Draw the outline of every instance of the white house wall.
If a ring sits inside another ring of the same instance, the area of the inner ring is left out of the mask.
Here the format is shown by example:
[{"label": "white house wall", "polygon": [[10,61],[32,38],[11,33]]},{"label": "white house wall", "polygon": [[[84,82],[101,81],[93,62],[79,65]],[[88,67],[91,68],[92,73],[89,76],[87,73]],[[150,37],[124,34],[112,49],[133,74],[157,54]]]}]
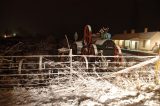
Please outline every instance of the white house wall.
[{"label": "white house wall", "polygon": [[135,41],[131,41],[131,49],[134,50],[135,48]]},{"label": "white house wall", "polygon": [[143,47],[143,41],[145,40],[140,40],[139,43],[139,50],[151,50],[151,40],[146,40],[145,47]]},{"label": "white house wall", "polygon": [[146,50],[151,50],[151,40],[147,40],[146,43],[146,47],[145,45]]},{"label": "white house wall", "polygon": [[[137,49],[135,48],[135,44],[137,41],[139,46],[139,42],[138,41],[124,40],[114,40],[115,44],[116,44],[122,48],[134,50]],[[138,48],[140,47],[136,47]]]},{"label": "white house wall", "polygon": [[118,45],[119,44],[119,40],[114,40],[115,44]]},{"label": "white house wall", "polygon": [[[156,32],[155,34],[153,33],[149,35],[151,36],[150,39],[146,37],[145,36],[143,40],[143,37],[137,38],[137,41],[131,40],[135,38],[133,37],[132,39],[128,40],[123,40],[123,38],[120,40],[114,40],[116,44],[120,46],[121,48],[125,48],[133,50],[136,49],[135,46],[135,42],[137,42],[138,48],[137,46],[137,50],[152,50],[152,49],[156,42],[157,42],[157,43],[160,47],[160,32]],[[145,47],[143,47],[143,43],[145,39],[146,40]]]},{"label": "white house wall", "polygon": [[124,44],[124,48],[125,48],[129,49],[130,47],[130,40],[125,40]]},{"label": "white house wall", "polygon": [[124,46],[124,40],[119,40],[119,46],[123,48]]},{"label": "white house wall", "polygon": [[158,32],[155,34],[156,35],[152,37],[151,40],[151,44],[150,48],[151,50],[154,45],[155,45],[156,41],[159,46],[160,44],[160,32]]}]

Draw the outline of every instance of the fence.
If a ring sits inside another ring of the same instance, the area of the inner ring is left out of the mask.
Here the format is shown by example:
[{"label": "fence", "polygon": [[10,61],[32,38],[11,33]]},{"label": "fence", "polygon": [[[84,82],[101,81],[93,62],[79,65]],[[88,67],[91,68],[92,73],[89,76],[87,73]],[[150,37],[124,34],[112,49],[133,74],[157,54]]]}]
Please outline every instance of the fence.
[{"label": "fence", "polygon": [[64,83],[67,81],[71,82],[81,75],[86,76],[84,77],[91,76],[99,76],[102,78],[112,78],[118,75],[131,76],[132,74],[132,78],[136,78],[133,73],[138,73],[138,76],[146,79],[146,81],[153,81],[154,77],[154,67],[155,62],[159,60],[159,56],[123,56],[122,60],[117,59],[120,57],[114,56],[105,56],[83,55],[72,55],[71,51],[69,55],[43,55],[21,56],[0,56],[0,87],[7,87],[22,86],[26,87],[41,86],[45,86],[51,84],[55,84]]}]

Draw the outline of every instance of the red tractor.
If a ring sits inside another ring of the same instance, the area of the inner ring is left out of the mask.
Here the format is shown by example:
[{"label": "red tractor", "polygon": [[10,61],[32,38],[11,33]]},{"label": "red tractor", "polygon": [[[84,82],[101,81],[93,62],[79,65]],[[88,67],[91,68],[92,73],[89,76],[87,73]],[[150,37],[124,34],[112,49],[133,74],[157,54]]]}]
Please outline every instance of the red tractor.
[{"label": "red tractor", "polygon": [[[110,39],[103,39],[99,36],[95,34],[92,34],[91,26],[90,25],[86,25],[84,29],[84,36],[82,41],[76,41],[73,45],[72,47],[73,51],[74,54],[89,55],[98,55],[107,56],[111,56],[113,57],[108,57],[107,60],[108,62],[108,60],[112,62],[113,62],[117,61],[122,62],[123,58],[122,57],[122,53],[120,47],[114,43],[115,42]],[[91,59],[87,60],[90,61],[90,60]]]}]

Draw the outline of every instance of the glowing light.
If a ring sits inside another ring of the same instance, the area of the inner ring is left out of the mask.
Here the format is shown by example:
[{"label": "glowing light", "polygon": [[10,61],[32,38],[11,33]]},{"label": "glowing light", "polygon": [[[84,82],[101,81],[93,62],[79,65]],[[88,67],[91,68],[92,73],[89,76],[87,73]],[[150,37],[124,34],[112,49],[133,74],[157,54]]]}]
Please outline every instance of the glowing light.
[{"label": "glowing light", "polygon": [[7,38],[7,35],[4,35],[4,38]]},{"label": "glowing light", "polygon": [[16,33],[13,33],[14,38],[16,35]]}]

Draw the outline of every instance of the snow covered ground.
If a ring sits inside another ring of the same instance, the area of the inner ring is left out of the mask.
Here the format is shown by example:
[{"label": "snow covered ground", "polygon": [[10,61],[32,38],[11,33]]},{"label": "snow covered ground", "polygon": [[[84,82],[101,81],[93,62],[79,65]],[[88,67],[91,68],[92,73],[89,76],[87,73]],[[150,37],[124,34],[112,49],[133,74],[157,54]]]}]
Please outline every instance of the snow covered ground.
[{"label": "snow covered ground", "polygon": [[[136,68],[130,70],[124,73],[122,71],[121,73],[101,76],[95,72],[94,71],[94,75],[85,74],[88,73],[82,70],[83,69],[71,70],[71,73],[73,74],[69,74],[67,70],[65,75],[60,78],[59,82],[57,85],[54,81],[56,78],[52,80],[48,86],[44,87],[34,87],[30,88],[18,87],[10,90],[4,89],[0,89],[0,106],[160,106],[160,85],[156,84],[155,81],[155,74],[153,68],[149,67],[151,66],[149,65],[140,68]],[[68,79],[70,80],[65,80]]]},{"label": "snow covered ground", "polygon": [[82,78],[78,78],[78,79],[71,83],[67,82],[65,84],[53,85],[49,85],[48,87],[40,88],[15,88],[12,90],[0,90],[0,102],[1,106],[159,106],[160,102],[160,85],[157,85],[153,83],[143,83],[131,86],[127,88],[123,88],[118,86],[117,85],[112,83],[108,80],[92,77],[88,77],[83,79]]}]

